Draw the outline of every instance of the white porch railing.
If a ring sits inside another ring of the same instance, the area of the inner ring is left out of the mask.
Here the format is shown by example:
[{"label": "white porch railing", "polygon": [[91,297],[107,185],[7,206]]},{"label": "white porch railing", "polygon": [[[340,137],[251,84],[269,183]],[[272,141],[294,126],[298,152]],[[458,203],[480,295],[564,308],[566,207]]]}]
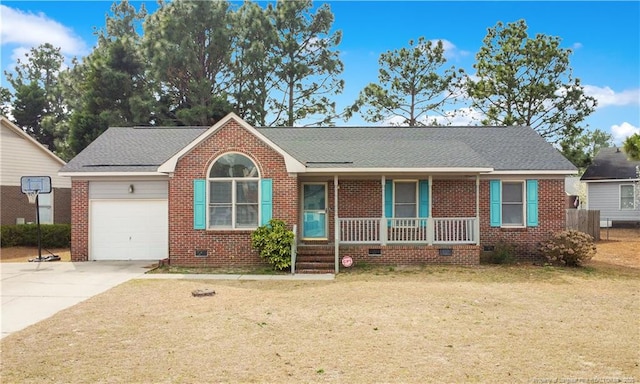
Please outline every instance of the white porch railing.
[{"label": "white porch railing", "polygon": [[476,218],[434,218],[434,231],[433,242],[436,244],[440,244],[444,243],[449,244],[471,244],[476,243],[477,237],[475,226]]},{"label": "white porch railing", "polygon": [[339,241],[344,244],[399,243],[454,244],[473,244],[477,242],[476,218],[339,218]]},{"label": "white porch railing", "polygon": [[339,218],[340,236],[340,243],[348,243],[352,244],[367,243],[380,243],[380,226],[381,218],[349,218],[347,219]]}]

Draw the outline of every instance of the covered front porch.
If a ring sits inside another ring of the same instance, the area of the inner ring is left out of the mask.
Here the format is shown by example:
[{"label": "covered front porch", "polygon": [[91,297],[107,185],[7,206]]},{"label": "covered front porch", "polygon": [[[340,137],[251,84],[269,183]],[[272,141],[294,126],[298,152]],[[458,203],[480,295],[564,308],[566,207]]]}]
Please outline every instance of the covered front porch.
[{"label": "covered front porch", "polygon": [[[296,262],[309,264],[317,260],[327,269],[331,260],[335,274],[339,272],[342,256],[349,256],[357,260],[364,258],[375,263],[389,262],[401,264],[410,258],[412,262],[452,262],[458,264],[473,264],[475,259],[479,260],[480,238],[480,173],[470,174],[403,175],[356,177],[349,175],[333,175],[332,179],[310,178],[300,181],[301,201],[301,211],[300,224],[296,233],[296,244],[292,270],[295,274]],[[460,259],[458,254],[463,254],[465,258]]]}]

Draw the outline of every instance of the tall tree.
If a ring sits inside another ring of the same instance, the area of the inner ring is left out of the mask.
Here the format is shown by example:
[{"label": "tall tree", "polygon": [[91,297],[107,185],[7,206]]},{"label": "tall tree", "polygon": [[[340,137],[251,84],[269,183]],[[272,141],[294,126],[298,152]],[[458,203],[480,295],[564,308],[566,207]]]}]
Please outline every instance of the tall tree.
[{"label": "tall tree", "polygon": [[161,95],[163,116],[158,116],[162,124],[191,125],[210,125],[230,111],[231,107],[227,99],[226,90],[230,75],[231,37],[231,19],[228,1],[197,1],[175,0],[170,2],[161,2],[158,10],[148,18],[144,25],[145,29],[144,39],[145,55],[150,64],[150,73],[156,85],[156,92]]},{"label": "tall tree", "polygon": [[246,1],[232,16],[233,41],[231,63],[232,77],[229,82],[229,95],[232,101],[234,111],[250,124],[258,126],[265,126],[268,112],[268,104],[269,96],[276,84],[274,72],[276,65],[276,57],[273,51],[277,41],[276,32],[267,11],[254,2]]},{"label": "tall tree", "polygon": [[[12,114],[15,123],[52,151],[57,152],[57,142],[66,140],[66,133],[56,133],[54,124],[66,118],[66,108],[62,98],[62,93],[58,78],[61,71],[64,60],[59,48],[55,48],[52,44],[46,43],[31,49],[25,56],[25,60],[18,59],[17,64],[13,72],[5,71],[7,80],[14,90],[14,95],[12,103]],[[42,124],[46,118],[48,123]]]},{"label": "tall tree", "polygon": [[84,148],[110,125],[128,126],[135,125],[149,125],[152,119],[151,110],[154,101],[145,76],[146,66],[140,50],[141,38],[138,32],[141,23],[146,17],[146,11],[143,3],[138,11],[126,0],[111,5],[111,15],[107,15],[105,29],[97,31],[98,41],[97,46],[81,63],[75,62],[74,68],[64,75],[66,94],[74,111],[69,123],[71,134],[71,154],[76,153]]},{"label": "tall tree", "polygon": [[10,108],[11,99],[12,97],[11,92],[8,88],[2,87],[0,87],[0,115],[5,116],[8,116],[11,106]]},{"label": "tall tree", "polygon": [[313,119],[315,124],[331,124],[336,115],[335,110],[335,103],[329,96],[341,93],[345,82],[337,77],[343,72],[343,65],[335,48],[339,45],[342,37],[341,31],[331,32],[334,17],[328,5],[324,4],[312,13],[313,4],[311,0],[278,0],[275,6],[268,5],[279,40],[275,48],[277,87],[272,94],[271,107],[275,117],[271,125],[290,126]]},{"label": "tall tree", "polygon": [[628,137],[627,137],[623,143],[623,149],[626,154],[630,160],[640,161],[640,134],[636,133]]},{"label": "tall tree", "polygon": [[379,83],[371,83],[362,90],[357,100],[345,113],[345,118],[350,118],[354,112],[360,112],[364,119],[371,122],[378,122],[398,117],[402,119],[398,124],[412,126],[434,124],[428,121],[427,114],[431,112],[444,115],[443,108],[447,102],[453,100],[455,93],[453,87],[456,76],[455,68],[442,69],[446,61],[442,41],[432,42],[420,37],[416,42],[409,40],[409,48],[403,48],[381,54],[379,61],[380,67],[378,77]]},{"label": "tall tree", "polygon": [[573,163],[577,167],[583,170],[591,164],[595,156],[601,148],[606,148],[613,145],[612,135],[605,132],[599,129],[592,131],[587,131],[577,136],[567,137],[559,142],[561,150],[565,157]]},{"label": "tall tree", "polygon": [[477,61],[474,65],[477,80],[469,76],[467,82],[467,91],[471,99],[472,106],[484,114],[483,124],[498,125],[525,125],[530,126],[549,142],[555,143],[562,139],[580,134],[584,128],[581,124],[595,109],[596,100],[592,97],[585,95],[579,79],[573,77],[569,61],[571,50],[560,48],[560,38],[539,34],[532,38],[527,35],[527,26],[524,19],[505,25],[500,21],[494,28],[490,28],[476,57]]}]

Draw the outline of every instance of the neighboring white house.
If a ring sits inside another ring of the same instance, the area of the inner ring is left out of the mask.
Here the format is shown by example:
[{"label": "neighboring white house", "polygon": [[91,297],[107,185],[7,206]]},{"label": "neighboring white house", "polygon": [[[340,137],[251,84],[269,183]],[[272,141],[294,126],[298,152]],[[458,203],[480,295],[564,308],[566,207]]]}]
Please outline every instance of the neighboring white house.
[{"label": "neighboring white house", "polygon": [[631,161],[620,148],[602,148],[580,179],[587,184],[587,209],[600,211],[601,227],[610,226],[620,223],[640,223],[640,177],[638,173],[640,161]]},{"label": "neighboring white house", "polygon": [[36,211],[34,205],[29,204],[27,196],[21,192],[21,176],[51,176],[52,194],[39,196],[40,214],[40,220],[41,224],[62,223],[70,223],[71,219],[71,182],[69,178],[58,176],[59,169],[66,164],[65,162],[10,121],[5,116],[0,116],[0,209],[1,225],[36,222]]}]

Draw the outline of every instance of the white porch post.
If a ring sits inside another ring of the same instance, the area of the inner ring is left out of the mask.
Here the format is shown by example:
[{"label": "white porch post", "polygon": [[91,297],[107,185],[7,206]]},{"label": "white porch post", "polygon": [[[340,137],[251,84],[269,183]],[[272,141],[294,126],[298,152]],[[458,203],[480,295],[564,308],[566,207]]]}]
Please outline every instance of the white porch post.
[{"label": "white porch post", "polygon": [[334,242],[335,264],[335,274],[339,273],[339,250],[340,234],[339,221],[338,200],[338,192],[339,188],[338,183],[338,176],[334,174]]},{"label": "white porch post", "polygon": [[480,184],[479,175],[476,175],[476,218],[475,222],[474,229],[476,240],[476,245],[480,246],[480,214],[479,210],[480,198]]},{"label": "white porch post", "polygon": [[429,197],[428,202],[428,209],[429,215],[427,219],[427,242],[429,246],[433,245],[435,234],[435,230],[433,216],[432,202],[433,200],[432,188],[433,184],[433,179],[432,175],[429,175],[428,182]]},{"label": "white porch post", "polygon": [[382,211],[379,229],[380,233],[380,241],[382,246],[386,245],[387,239],[387,226],[385,220],[385,197],[386,177],[383,175],[381,178],[381,191],[382,189],[381,198],[381,203]]}]

